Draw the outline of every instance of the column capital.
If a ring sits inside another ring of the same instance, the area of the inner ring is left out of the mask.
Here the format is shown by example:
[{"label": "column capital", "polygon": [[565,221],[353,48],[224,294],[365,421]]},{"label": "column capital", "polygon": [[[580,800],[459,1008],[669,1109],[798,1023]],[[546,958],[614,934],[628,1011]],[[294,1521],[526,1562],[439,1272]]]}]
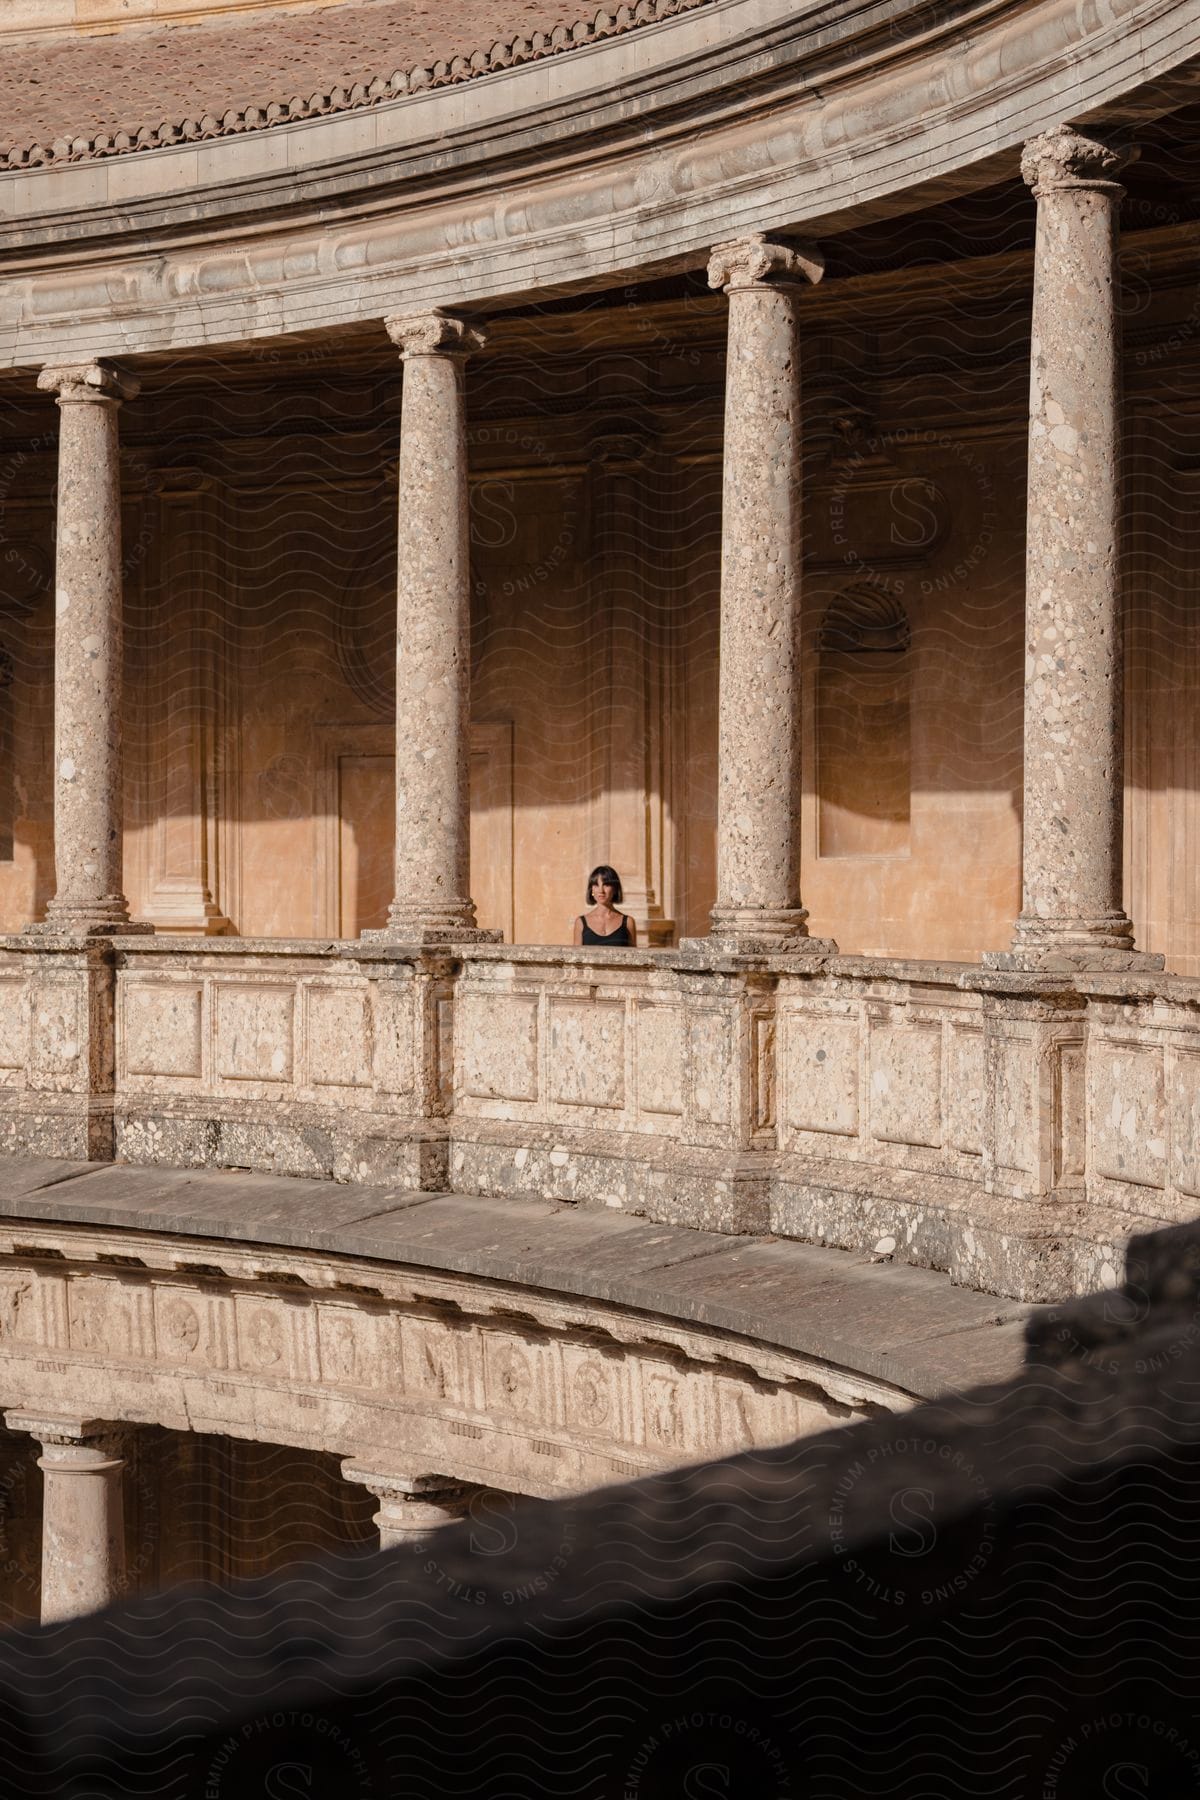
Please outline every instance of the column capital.
[{"label": "column capital", "polygon": [[414,1475],[380,1468],[372,1461],[352,1457],[342,1462],[342,1477],[366,1488],[380,1504],[373,1520],[379,1531],[381,1549],[391,1549],[403,1546],[419,1550],[432,1533],[462,1517],[475,1490],[470,1486],[437,1474]]},{"label": "column capital", "polygon": [[727,291],[767,285],[800,285],[806,281],[815,285],[823,278],[825,264],[824,252],[813,245],[791,246],[766,237],[762,234],[750,234],[744,238],[716,245],[711,251],[707,272],[709,286]]},{"label": "column capital", "polygon": [[1123,190],[1116,178],[1138,155],[1133,147],[1117,148],[1078,132],[1068,124],[1060,125],[1028,141],[1024,147],[1021,162],[1021,175],[1036,197],[1048,191],[1067,189],[1101,189],[1119,197]]},{"label": "column capital", "polygon": [[385,329],[405,361],[412,357],[436,355],[465,357],[483,348],[486,341],[486,331],[462,317],[436,308],[421,314],[392,316],[384,319]]},{"label": "column capital", "polygon": [[116,405],[136,397],[141,387],[140,380],[127,370],[106,361],[95,360],[77,364],[54,364],[45,366],[37,378],[38,391],[55,393],[60,404],[82,404]]},{"label": "column capital", "polygon": [[468,1485],[439,1474],[414,1474],[383,1469],[361,1457],[351,1457],[342,1462],[343,1479],[364,1487],[380,1501],[441,1503],[457,1501],[469,1491]]},{"label": "column capital", "polygon": [[[3,1416],[7,1430],[28,1434],[40,1443],[44,1452],[52,1453],[56,1466],[90,1468],[98,1462],[123,1457],[128,1447],[128,1439],[137,1427],[120,1422],[75,1415],[46,1414],[22,1409],[8,1409]],[[83,1456],[72,1456],[69,1452],[82,1452]]]}]

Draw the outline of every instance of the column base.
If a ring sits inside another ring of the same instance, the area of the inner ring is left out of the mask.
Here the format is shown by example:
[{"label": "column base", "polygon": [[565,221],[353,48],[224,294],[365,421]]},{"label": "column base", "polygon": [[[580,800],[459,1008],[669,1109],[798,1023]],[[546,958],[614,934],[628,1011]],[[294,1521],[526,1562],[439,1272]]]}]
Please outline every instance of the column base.
[{"label": "column base", "polygon": [[1133,973],[1162,971],[1166,958],[1161,954],[1066,945],[1045,947],[1038,949],[1017,949],[1007,952],[985,952],[981,960],[984,968],[1021,973]]},{"label": "column base", "polygon": [[807,930],[808,911],[802,907],[785,909],[718,907],[711,914],[711,931],[707,937],[681,940],[679,949],[723,955],[763,955],[783,952],[816,955],[837,954],[837,945],[833,939],[810,937]]},{"label": "column base", "polygon": [[440,945],[457,943],[483,943],[504,941],[502,932],[483,929],[477,925],[475,904],[468,895],[443,899],[437,898],[422,902],[393,900],[389,907],[387,923],[384,927],[365,930],[359,934],[363,940],[418,945]]},{"label": "column base", "polygon": [[121,898],[110,905],[103,901],[93,907],[60,904],[53,900],[48,904],[44,920],[27,924],[23,929],[25,935],[61,938],[82,938],[111,937],[135,934],[154,934],[154,925],[147,921],[130,919],[125,901]]},{"label": "column base", "polygon": [[664,917],[659,913],[639,913],[635,907],[622,903],[621,909],[632,917],[637,929],[639,948],[665,948],[672,944],[675,931],[675,921]]},{"label": "column base", "polygon": [[482,944],[503,943],[505,934],[500,930],[475,927],[427,926],[407,924],[389,925],[385,927],[366,929],[359,933],[360,941],[416,948],[450,946],[457,944]]},{"label": "column base", "polygon": [[623,881],[623,898],[618,908],[632,918],[637,928],[639,947],[650,948],[669,947],[675,937],[675,921],[666,917],[652,889],[635,882]]},{"label": "column base", "polygon": [[1004,952],[986,952],[982,959],[983,967],[1027,973],[1122,972],[1151,972],[1163,969],[1165,958],[1161,954],[1138,951],[1134,946],[1133,925],[1123,913],[1115,913],[1096,919],[1043,920],[1023,914],[1017,920],[1011,950]]}]

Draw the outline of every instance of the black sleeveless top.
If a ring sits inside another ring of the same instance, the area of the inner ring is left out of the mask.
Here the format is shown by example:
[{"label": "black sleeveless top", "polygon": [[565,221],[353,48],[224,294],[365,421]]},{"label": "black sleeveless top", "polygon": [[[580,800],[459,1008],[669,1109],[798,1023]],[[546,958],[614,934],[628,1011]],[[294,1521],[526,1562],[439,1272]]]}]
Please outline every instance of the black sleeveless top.
[{"label": "black sleeveless top", "polygon": [[629,947],[630,939],[627,919],[623,916],[620,925],[609,934],[597,933],[588,924],[586,915],[581,915],[580,920],[582,927],[582,944],[587,945],[606,945],[612,947]]}]

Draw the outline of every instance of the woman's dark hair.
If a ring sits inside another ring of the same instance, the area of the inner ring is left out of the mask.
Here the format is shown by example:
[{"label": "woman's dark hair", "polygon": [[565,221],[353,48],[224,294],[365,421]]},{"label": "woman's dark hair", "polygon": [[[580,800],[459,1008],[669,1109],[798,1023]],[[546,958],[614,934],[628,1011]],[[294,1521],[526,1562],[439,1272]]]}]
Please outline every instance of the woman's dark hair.
[{"label": "woman's dark hair", "polygon": [[596,881],[602,879],[613,888],[612,900],[614,904],[621,902],[623,895],[621,880],[615,869],[608,865],[598,865],[590,874],[587,885],[586,905],[591,906],[594,900],[593,889]]}]

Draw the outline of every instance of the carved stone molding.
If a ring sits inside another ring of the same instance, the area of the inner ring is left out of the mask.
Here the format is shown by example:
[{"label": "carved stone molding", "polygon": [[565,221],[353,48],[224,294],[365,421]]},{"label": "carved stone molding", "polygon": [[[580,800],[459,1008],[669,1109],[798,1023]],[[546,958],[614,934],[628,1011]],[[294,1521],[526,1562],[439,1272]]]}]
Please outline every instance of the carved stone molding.
[{"label": "carved stone molding", "polygon": [[140,380],[129,372],[103,360],[66,365],[49,365],[43,368],[36,381],[39,391],[55,393],[60,405],[73,403],[114,404],[135,398],[140,390]]},{"label": "carved stone molding", "polygon": [[1127,147],[1117,148],[1079,133],[1070,125],[1064,124],[1029,141],[1025,146],[1021,161],[1022,176],[1036,196],[1051,189],[1104,186],[1117,187],[1116,177],[1136,158],[1137,150]]},{"label": "carved stone molding", "polygon": [[388,334],[400,351],[402,360],[424,355],[466,356],[485,347],[486,335],[483,330],[460,316],[434,309],[425,313],[409,316],[394,316],[383,320]]},{"label": "carved stone molding", "polygon": [[876,1406],[903,1407],[907,1398],[884,1382],[817,1365],[791,1352],[620,1308],[425,1269],[416,1274],[359,1259],[142,1235],[133,1260],[121,1231],[22,1224],[0,1226],[0,1386],[21,1398],[19,1427],[43,1439],[71,1402],[101,1414],[107,1444],[111,1418],[328,1449],[350,1459],[344,1473],[399,1505],[458,1504],[466,1486],[550,1495],[728,1450],[781,1441]]},{"label": "carved stone molding", "polygon": [[729,290],[771,283],[818,284],[823,277],[825,265],[824,253],[814,245],[790,246],[758,234],[746,238],[715,246],[709,258],[707,276],[710,287]]}]

